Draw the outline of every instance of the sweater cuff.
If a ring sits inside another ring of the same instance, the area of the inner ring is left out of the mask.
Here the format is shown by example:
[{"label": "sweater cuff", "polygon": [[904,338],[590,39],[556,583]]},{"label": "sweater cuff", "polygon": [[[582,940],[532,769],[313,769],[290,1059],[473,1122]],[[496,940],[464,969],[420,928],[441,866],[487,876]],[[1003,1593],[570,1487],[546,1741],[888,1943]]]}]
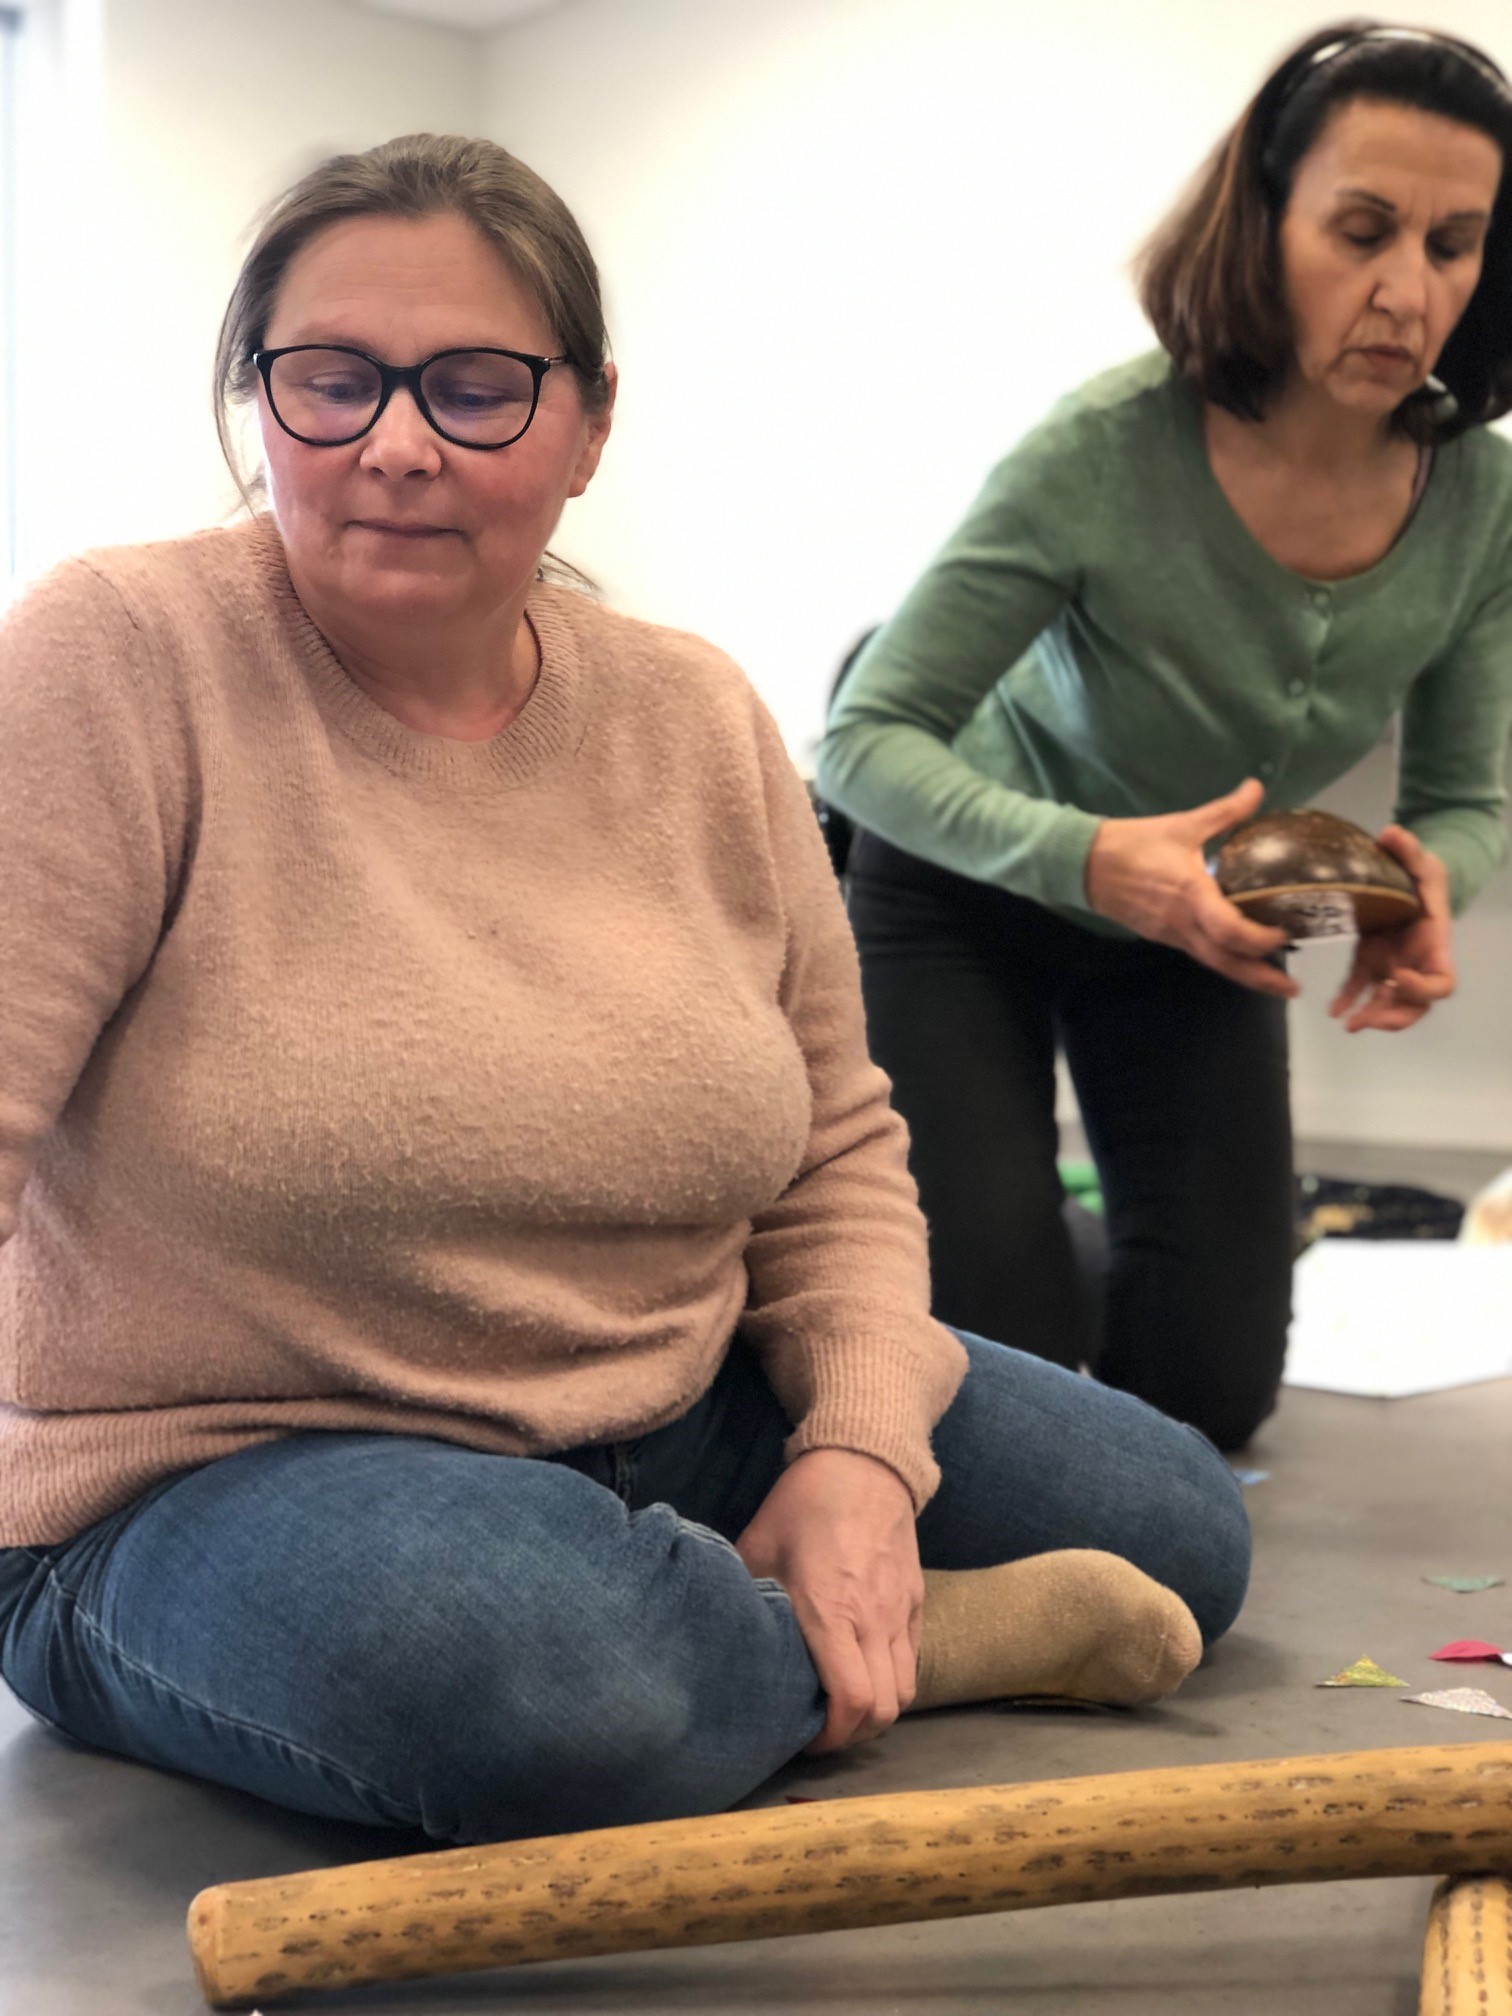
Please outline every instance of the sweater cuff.
[{"label": "sweater cuff", "polygon": [[1505,826],[1500,816],[1446,812],[1400,820],[1444,866],[1448,877],[1451,916],[1457,920],[1483,887],[1488,877],[1505,863],[1509,851]]},{"label": "sweater cuff", "polygon": [[1035,899],[1052,908],[1090,911],[1086,885],[1087,859],[1103,818],[1070,805],[1058,806],[1055,818],[1036,845],[1034,864]]},{"label": "sweater cuff", "polygon": [[945,1326],[930,1322],[929,1348],[921,1351],[917,1344],[855,1335],[829,1348],[809,1366],[813,1400],[784,1447],[788,1463],[816,1448],[840,1448],[871,1456],[891,1467],[909,1490],[917,1516],[938,1488],[941,1475],[930,1446],[930,1430],[953,1400],[968,1365],[965,1350]]}]

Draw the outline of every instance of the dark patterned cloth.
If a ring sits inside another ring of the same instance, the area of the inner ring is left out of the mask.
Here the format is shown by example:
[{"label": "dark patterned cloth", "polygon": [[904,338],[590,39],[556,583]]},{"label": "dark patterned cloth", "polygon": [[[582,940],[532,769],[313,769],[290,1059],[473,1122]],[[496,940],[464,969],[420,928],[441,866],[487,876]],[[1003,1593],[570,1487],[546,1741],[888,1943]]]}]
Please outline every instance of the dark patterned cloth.
[{"label": "dark patterned cloth", "polygon": [[1450,1240],[1457,1238],[1466,1208],[1458,1201],[1415,1186],[1357,1182],[1310,1174],[1299,1174],[1295,1183],[1298,1252],[1304,1250],[1318,1238],[1337,1237],[1383,1240],[1433,1239]]}]

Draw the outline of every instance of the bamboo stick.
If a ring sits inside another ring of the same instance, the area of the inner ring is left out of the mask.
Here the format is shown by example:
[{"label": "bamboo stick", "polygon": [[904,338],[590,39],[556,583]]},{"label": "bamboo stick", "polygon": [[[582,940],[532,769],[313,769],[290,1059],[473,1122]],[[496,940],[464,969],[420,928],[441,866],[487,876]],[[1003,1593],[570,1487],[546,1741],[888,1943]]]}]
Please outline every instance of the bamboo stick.
[{"label": "bamboo stick", "polygon": [[221,2008],[272,2002],[298,1991],[558,1959],[1033,1908],[1053,1904],[1349,1878],[1512,1870],[1512,1742],[1426,1746],[821,1802],[453,1850],[221,1886],[201,1892],[189,1910],[190,1943],[205,1998]]},{"label": "bamboo stick", "polygon": [[1446,1879],[1437,1889],[1430,1909],[1423,1957],[1420,2016],[1512,2016],[1512,1881],[1507,1876],[1481,1875]]}]

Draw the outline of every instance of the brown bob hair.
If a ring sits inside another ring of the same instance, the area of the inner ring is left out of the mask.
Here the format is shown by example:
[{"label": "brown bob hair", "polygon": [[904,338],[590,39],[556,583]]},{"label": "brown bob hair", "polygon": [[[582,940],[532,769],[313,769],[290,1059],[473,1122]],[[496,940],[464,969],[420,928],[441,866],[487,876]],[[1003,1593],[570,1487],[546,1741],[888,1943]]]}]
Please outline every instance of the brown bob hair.
[{"label": "brown bob hair", "polygon": [[1139,255],[1135,266],[1140,302],[1177,369],[1215,403],[1244,419],[1260,419],[1291,365],[1294,339],[1280,281],[1279,231],[1298,165],[1337,106],[1363,98],[1425,110],[1483,132],[1497,144],[1505,162],[1477,289],[1445,346],[1433,379],[1403,402],[1396,417],[1403,430],[1418,440],[1439,441],[1512,411],[1512,175],[1512,90],[1500,69],[1476,47],[1433,31],[1398,28],[1370,20],[1351,20],[1316,31],[1280,62]]},{"label": "brown bob hair", "polygon": [[608,401],[608,344],[597,268],[574,216],[547,183],[501,146],[483,139],[419,133],[391,140],[362,153],[339,155],[322,162],[268,206],[234,286],[220,328],[214,367],[213,403],[219,445],[245,502],[251,502],[249,485],[236,452],[230,417],[231,404],[254,394],[257,376],[251,357],[261,347],[285,272],[296,254],[322,229],[339,221],[367,215],[417,219],[454,213],[474,225],[539,307],[573,368],[586,409],[599,412]]}]

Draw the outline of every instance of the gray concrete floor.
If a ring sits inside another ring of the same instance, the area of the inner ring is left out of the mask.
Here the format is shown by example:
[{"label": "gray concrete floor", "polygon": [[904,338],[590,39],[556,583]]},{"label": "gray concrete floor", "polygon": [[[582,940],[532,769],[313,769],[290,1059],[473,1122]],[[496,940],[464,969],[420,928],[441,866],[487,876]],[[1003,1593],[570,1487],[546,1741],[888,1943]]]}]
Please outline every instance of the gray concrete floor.
[{"label": "gray concrete floor", "polygon": [[[1373,1402],[1291,1391],[1247,1460],[1273,1475],[1248,1493],[1259,1545],[1252,1597],[1236,1631],[1170,1704],[1136,1715],[960,1710],[911,1719],[864,1751],[796,1764],[751,1803],[779,1803],[790,1790],[821,1798],[1383,1746],[1496,1739],[1508,1725],[1408,1705],[1386,1691],[1319,1691],[1316,1683],[1365,1652],[1419,1689],[1473,1680],[1512,1705],[1512,1672],[1435,1666],[1426,1655],[1449,1638],[1471,1635],[1512,1643],[1512,1588],[1463,1597],[1424,1584],[1428,1573],[1512,1573],[1506,1466],[1512,1435],[1512,1381],[1405,1401]],[[1173,2016],[1180,2010],[1259,2016],[1408,2016],[1416,2007],[1417,1956],[1431,1883],[1412,1880],[1119,1903],[552,1966],[311,1999],[304,2007],[439,2016],[439,2012],[704,2012],[978,2016],[1008,2008],[1032,2016]],[[202,1885],[410,1849],[414,1845],[282,1814],[251,1800],[72,1748],[34,1724],[0,1692],[0,2016],[188,2016],[200,2007],[182,1931],[185,1906]]]}]

